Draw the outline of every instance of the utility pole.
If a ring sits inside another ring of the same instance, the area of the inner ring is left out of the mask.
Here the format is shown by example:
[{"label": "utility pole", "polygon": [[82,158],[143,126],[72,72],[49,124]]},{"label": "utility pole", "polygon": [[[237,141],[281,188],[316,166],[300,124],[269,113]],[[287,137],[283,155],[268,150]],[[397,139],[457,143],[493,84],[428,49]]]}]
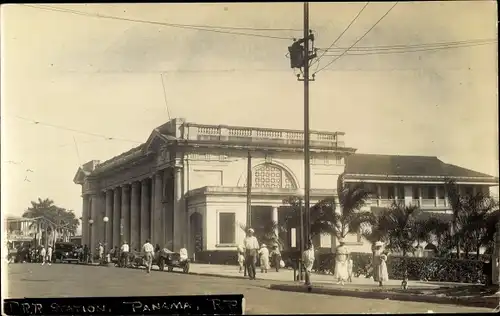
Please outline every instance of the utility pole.
[{"label": "utility pole", "polygon": [[[295,68],[300,70],[302,74],[297,74],[297,81],[304,81],[304,168],[305,172],[304,177],[304,210],[302,213],[302,204],[301,202],[300,223],[299,231],[300,241],[299,246],[301,255],[304,250],[305,242],[310,239],[310,139],[309,116],[309,82],[314,80],[314,73],[310,79],[309,67],[311,60],[317,57],[316,50],[314,47],[314,42],[315,38],[313,33],[309,28],[309,2],[304,2],[303,12],[304,20],[303,38],[298,40],[294,40],[294,43],[288,47],[291,68]],[[301,269],[299,262],[299,269]],[[301,273],[298,274],[300,278]]]},{"label": "utility pole", "polygon": [[251,207],[251,203],[252,183],[252,164],[251,159],[252,159],[250,150],[248,151],[247,166],[247,180],[246,184],[247,188],[247,211],[246,216],[247,214],[246,223],[246,227],[247,229],[251,227],[252,212]]}]

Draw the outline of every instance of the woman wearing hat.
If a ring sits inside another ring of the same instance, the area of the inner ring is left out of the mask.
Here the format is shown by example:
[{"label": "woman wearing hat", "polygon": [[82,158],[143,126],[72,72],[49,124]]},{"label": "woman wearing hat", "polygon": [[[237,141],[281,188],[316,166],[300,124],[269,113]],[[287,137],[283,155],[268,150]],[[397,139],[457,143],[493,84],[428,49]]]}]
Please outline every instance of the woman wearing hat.
[{"label": "woman wearing hat", "polygon": [[382,254],[383,250],[382,248],[383,244],[381,241],[377,241],[374,245],[373,250],[372,248],[373,253],[372,262],[373,275],[373,279],[375,282],[379,282],[379,275],[380,257]]},{"label": "woman wearing hat", "polygon": [[385,254],[381,254],[380,257],[380,261],[378,269],[379,286],[383,286],[383,282],[387,282],[389,280],[386,262],[387,261],[387,257]]},{"label": "woman wearing hat", "polygon": [[345,281],[347,281],[349,277],[348,263],[349,257],[349,252],[347,248],[343,239],[339,239],[339,246],[336,250],[335,260],[334,277],[340,284],[344,285]]}]

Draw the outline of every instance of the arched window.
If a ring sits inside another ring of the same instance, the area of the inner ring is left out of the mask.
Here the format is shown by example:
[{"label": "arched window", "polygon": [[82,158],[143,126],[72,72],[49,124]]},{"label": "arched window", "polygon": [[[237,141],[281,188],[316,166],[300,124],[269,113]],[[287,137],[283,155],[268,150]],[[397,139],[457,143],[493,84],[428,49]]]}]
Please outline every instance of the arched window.
[{"label": "arched window", "polygon": [[285,170],[275,165],[268,163],[255,167],[252,173],[253,173],[252,186],[255,188],[280,188],[295,189],[296,187],[294,181],[289,173]]}]

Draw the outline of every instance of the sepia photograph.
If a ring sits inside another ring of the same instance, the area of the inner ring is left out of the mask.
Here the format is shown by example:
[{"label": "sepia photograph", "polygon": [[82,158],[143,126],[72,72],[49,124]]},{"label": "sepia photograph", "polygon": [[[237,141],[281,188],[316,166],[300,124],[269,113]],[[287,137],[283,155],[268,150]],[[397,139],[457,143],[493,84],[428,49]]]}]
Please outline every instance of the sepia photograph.
[{"label": "sepia photograph", "polygon": [[500,311],[500,252],[497,1],[306,2],[5,4],[1,5],[1,145],[2,315],[172,314],[281,314],[488,313]]}]

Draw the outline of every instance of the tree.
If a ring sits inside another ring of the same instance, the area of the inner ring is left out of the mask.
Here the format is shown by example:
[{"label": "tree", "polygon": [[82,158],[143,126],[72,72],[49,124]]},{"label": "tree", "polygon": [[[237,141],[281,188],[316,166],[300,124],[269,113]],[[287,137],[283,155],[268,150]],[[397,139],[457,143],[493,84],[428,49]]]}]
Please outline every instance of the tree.
[{"label": "tree", "polygon": [[414,250],[413,244],[418,238],[415,229],[418,222],[417,217],[420,211],[418,207],[412,205],[408,206],[401,203],[394,202],[391,207],[384,212],[379,220],[379,225],[387,234],[386,238],[388,241],[387,249],[397,252],[402,252],[403,257]]},{"label": "tree", "polygon": [[452,212],[452,222],[453,232],[457,254],[457,258],[460,258],[460,238],[458,237],[460,216],[464,213],[464,200],[460,193],[457,185],[455,181],[449,179],[445,181],[445,189],[447,192],[448,199]]},{"label": "tree", "polygon": [[23,217],[35,219],[32,224],[32,228],[36,228],[37,234],[43,229],[55,239],[57,233],[64,234],[75,234],[79,224],[79,222],[73,211],[62,208],[55,205],[53,200],[47,198],[45,199],[38,198],[38,201],[31,201],[31,206],[24,212]]},{"label": "tree", "polygon": [[435,237],[437,252],[437,256],[444,256],[448,255],[454,244],[450,230],[450,224],[436,217],[431,217],[426,220],[426,226],[429,233]]},{"label": "tree", "polygon": [[[361,211],[370,197],[371,192],[365,189],[365,186],[361,183],[347,187],[344,182],[344,176],[340,174],[337,186],[337,197],[334,196],[323,199],[311,207],[310,212],[311,225],[310,229],[312,237],[313,235],[328,233],[335,236],[340,239],[344,238],[349,234],[356,233],[360,233],[365,225],[374,223],[375,219],[373,214],[368,211]],[[283,202],[292,206],[292,211],[288,220],[296,225],[300,218],[300,203],[301,199],[297,197],[290,197]]]}]

